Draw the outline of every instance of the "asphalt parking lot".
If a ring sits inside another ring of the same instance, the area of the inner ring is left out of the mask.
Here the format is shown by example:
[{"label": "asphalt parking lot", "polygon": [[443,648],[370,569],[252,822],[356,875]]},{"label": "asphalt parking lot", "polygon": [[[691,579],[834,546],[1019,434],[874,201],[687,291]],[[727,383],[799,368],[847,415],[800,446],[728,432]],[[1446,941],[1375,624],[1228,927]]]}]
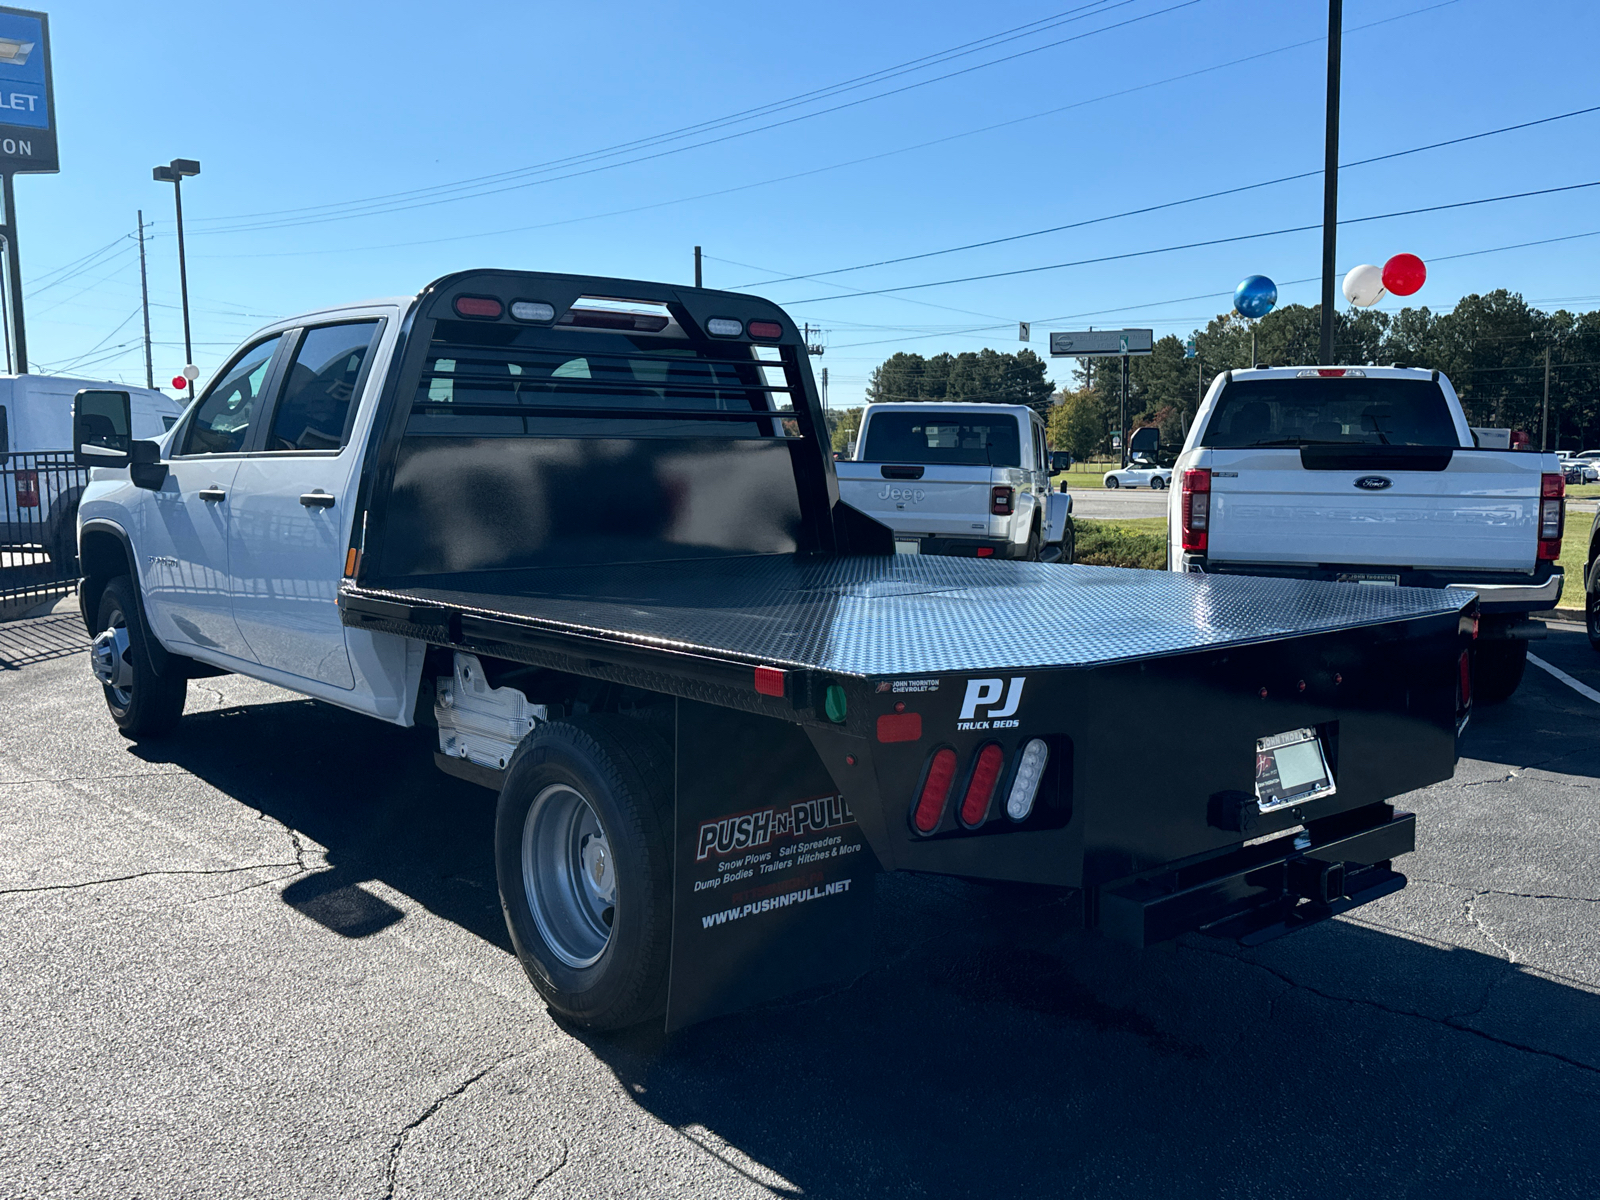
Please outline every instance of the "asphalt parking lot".
[{"label": "asphalt parking lot", "polygon": [[[1057,894],[880,875],[874,968],[851,985],[665,1035],[647,1029],[599,1037],[566,1030],[544,1010],[512,956],[497,903],[490,849],[491,794],[435,772],[426,746],[409,734],[234,676],[194,682],[182,730],[163,743],[128,744],[115,732],[86,668],[81,630],[63,614],[0,625],[0,1118],[0,1196],[158,1197],[865,1196],[1592,1197],[1600,1194],[1600,779],[1600,705],[1537,668],[1511,703],[1475,715],[1455,779],[1405,798],[1419,816],[1419,852],[1402,862],[1412,885],[1346,917],[1251,951],[1200,937],[1139,953],[1069,929],[1070,902]],[[1535,653],[1591,688],[1600,688],[1600,657],[1568,626]],[[1132,732],[1130,770],[1161,786]]]}]

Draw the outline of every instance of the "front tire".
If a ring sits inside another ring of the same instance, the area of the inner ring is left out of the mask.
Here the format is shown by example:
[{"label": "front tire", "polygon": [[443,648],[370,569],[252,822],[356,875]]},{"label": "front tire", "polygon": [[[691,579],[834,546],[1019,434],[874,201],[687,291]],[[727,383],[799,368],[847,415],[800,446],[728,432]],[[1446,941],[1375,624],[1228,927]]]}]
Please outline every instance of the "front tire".
[{"label": "front tire", "polygon": [[166,676],[156,674],[149,651],[149,642],[153,637],[141,618],[132,580],[124,574],[109,580],[99,602],[97,627],[102,630],[91,647],[91,666],[102,685],[110,713],[121,732],[128,738],[155,737],[170,733],[182,719],[188,680],[174,670]]},{"label": "front tire", "polygon": [[641,721],[621,716],[582,715],[542,725],[522,741],[508,766],[496,815],[495,854],[502,908],[516,953],[536,990],[557,1014],[591,1029],[616,1029],[636,1024],[665,1012],[671,933],[672,754],[663,740]]},{"label": "front tire", "polygon": [[1114,490],[1120,487],[1120,481],[1114,477],[1109,477],[1105,479],[1105,486],[1109,489],[1113,489]]},{"label": "front tire", "polygon": [[1473,667],[1474,701],[1478,703],[1493,704],[1505,701],[1516,691],[1525,673],[1529,644],[1523,640],[1501,640],[1480,641],[1475,645]]}]

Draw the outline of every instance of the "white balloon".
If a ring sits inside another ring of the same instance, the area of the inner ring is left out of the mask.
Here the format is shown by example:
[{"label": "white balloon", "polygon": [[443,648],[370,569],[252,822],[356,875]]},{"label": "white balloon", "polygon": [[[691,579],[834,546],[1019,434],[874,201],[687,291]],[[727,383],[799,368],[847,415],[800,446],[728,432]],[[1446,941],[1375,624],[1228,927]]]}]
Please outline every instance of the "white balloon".
[{"label": "white balloon", "polygon": [[1368,307],[1374,305],[1386,295],[1380,267],[1369,264],[1362,264],[1347,272],[1342,284],[1342,291],[1347,300],[1356,307]]}]

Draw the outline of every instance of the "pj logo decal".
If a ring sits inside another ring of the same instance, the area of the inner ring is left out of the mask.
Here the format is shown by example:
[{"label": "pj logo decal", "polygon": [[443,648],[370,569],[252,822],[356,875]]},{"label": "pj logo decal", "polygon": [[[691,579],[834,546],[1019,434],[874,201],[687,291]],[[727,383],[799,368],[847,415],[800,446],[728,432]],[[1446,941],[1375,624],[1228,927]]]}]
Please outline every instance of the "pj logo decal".
[{"label": "pj logo decal", "polygon": [[1026,678],[1018,676],[1006,680],[998,678],[968,680],[956,730],[979,730],[1017,727],[1021,722],[1013,717],[1019,709]]}]

